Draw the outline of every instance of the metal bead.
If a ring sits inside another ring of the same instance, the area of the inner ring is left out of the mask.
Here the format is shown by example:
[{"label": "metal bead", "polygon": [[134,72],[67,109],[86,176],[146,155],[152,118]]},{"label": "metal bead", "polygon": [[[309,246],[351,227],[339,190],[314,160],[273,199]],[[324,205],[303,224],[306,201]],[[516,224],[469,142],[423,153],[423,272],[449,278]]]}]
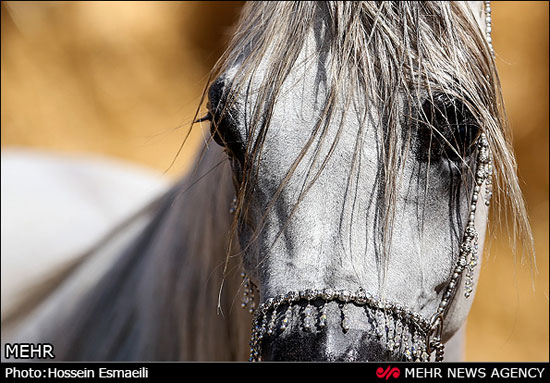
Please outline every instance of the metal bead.
[{"label": "metal bead", "polygon": [[366,294],[364,290],[362,289],[360,289],[357,293],[355,300],[356,303],[360,305],[362,305],[366,303],[367,301]]},{"label": "metal bead", "polygon": [[350,292],[346,290],[341,290],[343,291],[340,291],[338,298],[342,301],[346,303],[350,301],[351,297],[351,293]]},{"label": "metal bead", "polygon": [[328,300],[332,300],[334,296],[334,290],[333,290],[330,288],[326,288],[323,290],[322,297],[323,299]]},{"label": "metal bead", "polygon": [[289,302],[295,302],[299,299],[300,295],[298,292],[294,291],[291,291],[286,294],[286,298],[287,298]]},{"label": "metal bead", "polygon": [[319,321],[319,327],[323,328],[325,327],[327,323],[326,306],[327,305],[323,305],[320,312]]},{"label": "metal bead", "polygon": [[235,195],[232,200],[230,206],[229,212],[231,215],[235,214],[235,213],[237,209],[237,199],[236,195]]}]

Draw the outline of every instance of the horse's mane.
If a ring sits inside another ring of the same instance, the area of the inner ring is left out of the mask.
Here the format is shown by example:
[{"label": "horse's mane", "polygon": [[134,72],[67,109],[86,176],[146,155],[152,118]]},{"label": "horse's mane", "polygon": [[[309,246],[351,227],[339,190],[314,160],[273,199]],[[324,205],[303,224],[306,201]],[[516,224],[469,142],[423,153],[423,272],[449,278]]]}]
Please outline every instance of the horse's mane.
[{"label": "horse's mane", "polygon": [[[407,151],[410,132],[401,133],[400,123],[403,110],[400,101],[404,96],[409,114],[422,109],[423,102],[443,94],[465,104],[489,139],[495,170],[495,202],[512,220],[513,238],[520,237],[531,252],[532,240],[527,216],[516,173],[516,167],[495,64],[484,36],[470,10],[456,2],[255,2],[245,6],[233,39],[212,73],[213,80],[239,62],[240,71],[224,86],[224,101],[215,113],[217,119],[231,114],[239,97],[246,89],[248,80],[268,53],[270,62],[250,117],[250,128],[260,139],[246,144],[248,155],[238,193],[237,215],[246,213],[246,203],[256,179],[252,164],[260,158],[263,142],[279,91],[296,61],[313,26],[321,20],[326,26],[327,37],[321,51],[331,57],[327,78],[328,96],[311,140],[302,151],[279,189],[283,188],[316,137],[323,139],[329,122],[344,116],[335,106],[365,95],[375,103],[385,125],[382,182],[385,191],[379,208],[383,217],[382,244],[389,242],[388,228],[392,223],[396,182]],[[234,191],[229,166],[218,148],[212,147],[207,150],[195,172],[172,188],[149,212],[150,217],[139,235],[114,258],[111,266],[74,299],[65,303],[62,298],[70,296],[70,286],[79,285],[75,278],[91,269],[89,262],[96,256],[95,252],[71,267],[59,278],[51,295],[58,295],[55,308],[45,302],[30,315],[43,312],[40,327],[23,324],[34,337],[32,341],[54,343],[57,358],[73,360],[225,360],[246,358],[249,334],[249,316],[233,304],[239,287],[234,258],[224,256],[237,253],[229,244],[239,223],[235,220],[232,227],[228,207]],[[218,289],[225,278],[220,304],[226,316],[217,315]],[[318,159],[321,163],[320,171],[311,174],[310,183],[315,181],[327,159]],[[14,314],[11,323],[21,318]]]},{"label": "horse's mane", "polygon": [[[239,100],[250,91],[251,80],[260,66],[264,68],[263,78],[254,87],[255,99],[247,111],[247,136],[257,138],[246,143],[236,216],[246,216],[251,193],[258,176],[255,172],[263,150],[264,141],[277,98],[289,73],[298,62],[301,53],[316,25],[322,24],[326,32],[313,56],[305,61],[324,60],[327,64],[323,74],[327,95],[310,138],[295,160],[264,213],[265,218],[274,206],[281,192],[308,151],[312,151],[314,156],[303,191],[295,208],[316,180],[330,157],[343,129],[347,110],[340,105],[353,105],[354,100],[368,99],[382,127],[379,183],[382,195],[377,202],[381,259],[389,254],[397,188],[407,156],[411,151],[411,138],[426,118],[424,106],[427,102],[435,109],[438,100],[467,109],[476,125],[487,135],[493,155],[494,177],[494,204],[500,208],[492,210],[496,222],[510,228],[513,248],[519,237],[526,253],[533,253],[533,240],[517,175],[517,167],[511,144],[511,135],[504,108],[500,83],[491,49],[471,7],[461,2],[252,2],[245,5],[236,33],[228,48],[216,65],[213,77],[223,81],[223,94],[219,103],[213,106],[214,127],[239,114]],[[351,170],[360,164],[361,140],[366,126],[373,121],[372,110],[364,110]],[[467,178],[474,172],[463,156],[462,184],[469,185]],[[340,124],[335,138],[328,142],[326,133],[331,122]],[[445,133],[436,125],[428,123],[434,137],[445,140]],[[322,144],[331,148],[324,159],[319,155]],[[251,242],[262,232],[263,226],[260,221]],[[450,198],[449,206],[457,206],[457,200]]]}]

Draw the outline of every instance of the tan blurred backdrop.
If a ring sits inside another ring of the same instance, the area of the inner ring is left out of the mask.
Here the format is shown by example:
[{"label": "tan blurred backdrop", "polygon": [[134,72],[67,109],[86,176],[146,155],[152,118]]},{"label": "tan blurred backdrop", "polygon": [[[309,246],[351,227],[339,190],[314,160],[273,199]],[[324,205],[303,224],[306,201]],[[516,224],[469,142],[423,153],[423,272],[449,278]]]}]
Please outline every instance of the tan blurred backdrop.
[{"label": "tan blurred backdrop", "polygon": [[[184,173],[202,138],[202,132],[195,131],[172,167],[168,169],[177,152],[197,106],[210,69],[222,52],[242,2],[89,2],[2,2],[1,29],[1,146],[29,146],[67,152],[93,152],[128,160],[163,171],[174,177]],[[513,130],[520,175],[535,236],[538,273],[532,274],[527,263],[515,259],[509,247],[506,234],[495,233],[488,245],[489,255],[483,264],[479,288],[468,322],[467,361],[549,361],[548,238],[548,2],[493,2],[493,37],[505,100]]]}]

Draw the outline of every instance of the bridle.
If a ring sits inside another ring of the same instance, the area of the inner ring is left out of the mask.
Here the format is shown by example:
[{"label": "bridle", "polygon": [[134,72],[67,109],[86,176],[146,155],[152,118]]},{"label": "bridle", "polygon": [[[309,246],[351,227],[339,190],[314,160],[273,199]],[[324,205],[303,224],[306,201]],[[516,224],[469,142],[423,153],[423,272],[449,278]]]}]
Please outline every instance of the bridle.
[{"label": "bridle", "polygon": [[[442,332],[446,317],[464,276],[464,295],[467,299],[473,291],[474,271],[478,261],[478,234],[474,222],[478,203],[483,203],[488,207],[492,192],[492,156],[485,133],[481,133],[477,141],[477,154],[475,170],[475,183],[471,196],[467,221],[459,251],[459,256],[436,312],[428,319],[421,314],[399,304],[376,297],[360,288],[356,291],[325,289],[308,289],[300,291],[292,291],[269,298],[256,308],[254,301],[254,292],[256,288],[247,275],[243,273],[244,294],[241,306],[248,309],[253,315],[250,348],[250,361],[261,361],[262,343],[265,338],[278,336],[294,323],[292,317],[299,318],[298,324],[305,332],[315,332],[327,327],[327,306],[336,304],[340,311],[340,327],[345,334],[349,329],[350,321],[347,310],[350,304],[363,308],[367,316],[369,329],[367,333],[386,346],[387,352],[392,359],[407,361],[430,361],[432,353],[436,362],[442,361],[444,356],[444,345],[442,341]],[[490,1],[484,1],[486,35],[491,54],[494,54],[491,36],[491,14]],[[481,188],[485,182],[485,200],[481,201]],[[232,205],[231,212],[236,211]]]}]

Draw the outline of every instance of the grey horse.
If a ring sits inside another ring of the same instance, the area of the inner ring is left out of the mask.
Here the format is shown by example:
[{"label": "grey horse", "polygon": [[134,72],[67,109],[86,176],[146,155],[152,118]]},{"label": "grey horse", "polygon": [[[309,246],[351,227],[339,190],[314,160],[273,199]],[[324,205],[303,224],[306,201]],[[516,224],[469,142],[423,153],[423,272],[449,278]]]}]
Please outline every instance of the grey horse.
[{"label": "grey horse", "polygon": [[[215,66],[208,89],[208,114],[197,121],[211,121],[212,140],[201,150],[195,171],[101,243],[62,270],[2,324],[11,331],[2,341],[51,342],[59,360],[343,360],[441,360],[447,343],[446,361],[462,359],[463,327],[475,293],[491,193],[500,206],[511,209],[517,234],[529,240],[530,232],[520,190],[482,5],[459,2],[260,2],[246,5],[229,48]],[[253,317],[237,307],[238,292],[242,290]]]}]

